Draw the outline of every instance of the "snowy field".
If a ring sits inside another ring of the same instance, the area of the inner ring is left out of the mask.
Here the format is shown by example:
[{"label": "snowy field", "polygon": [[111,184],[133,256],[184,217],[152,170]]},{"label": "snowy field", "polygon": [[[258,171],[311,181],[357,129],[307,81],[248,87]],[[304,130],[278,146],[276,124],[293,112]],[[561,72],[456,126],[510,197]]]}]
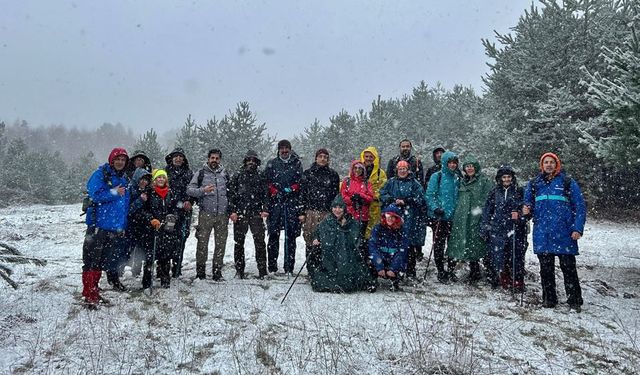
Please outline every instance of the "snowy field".
[{"label": "snowy field", "polygon": [[[347,374],[535,374],[596,373],[640,374],[640,225],[588,221],[577,264],[585,302],[582,313],[569,312],[564,302],[555,309],[541,309],[537,258],[529,251],[527,259],[527,288],[523,306],[509,292],[492,290],[485,283],[473,288],[463,283],[444,285],[436,283],[433,261],[426,282],[393,294],[384,283],[375,294],[361,293],[342,295],[313,293],[305,276],[300,278],[284,304],[279,304],[291,281],[279,274],[266,281],[234,279],[231,227],[225,257],[224,282],[192,281],[195,274],[195,240],[192,234],[187,243],[184,277],[149,297],[137,291],[141,282],[126,271],[124,282],[133,292],[112,292],[103,276],[101,287],[114,305],[90,312],[79,305],[81,288],[81,249],[84,227],[79,216],[80,205],[66,206],[34,206],[0,210],[0,241],[18,248],[23,254],[47,260],[47,266],[15,265],[13,279],[20,285],[16,291],[0,280],[0,373],[15,374]],[[257,274],[251,240],[247,239],[247,272]],[[303,263],[304,245],[299,237],[296,269]],[[557,268],[559,301],[565,301],[560,272]],[[423,274],[426,261],[419,264],[419,275]],[[464,278],[465,266],[457,273]],[[282,252],[279,267],[282,271]]]}]

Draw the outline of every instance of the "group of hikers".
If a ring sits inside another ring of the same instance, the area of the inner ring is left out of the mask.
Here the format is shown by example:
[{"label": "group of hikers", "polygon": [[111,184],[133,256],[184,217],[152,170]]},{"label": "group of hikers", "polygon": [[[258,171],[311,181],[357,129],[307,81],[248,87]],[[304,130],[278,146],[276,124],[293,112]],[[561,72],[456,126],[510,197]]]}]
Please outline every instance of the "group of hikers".
[{"label": "group of hikers", "polygon": [[[484,173],[478,161],[470,155],[461,161],[455,153],[438,146],[433,151],[434,165],[425,171],[421,160],[413,154],[411,141],[404,139],[399,143],[399,154],[388,161],[386,170],[382,169],[376,147],[367,147],[351,164],[348,176],[341,180],[338,173],[330,167],[330,153],[325,147],[318,149],[312,164],[306,171],[288,139],[278,142],[276,156],[261,170],[261,161],[256,151],[248,150],[239,170],[230,177],[222,163],[223,155],[219,149],[210,149],[204,166],[192,171],[182,149],[178,148],[166,156],[165,169],[152,169],[149,158],[140,150],[129,156],[124,148],[113,148],[106,163],[94,171],[87,184],[88,198],[85,203],[87,230],[83,247],[83,296],[90,307],[106,300],[100,296],[98,284],[104,270],[109,284],[116,290],[128,290],[121,281],[125,265],[129,265],[134,276],[142,275],[142,291],[150,290],[155,276],[164,288],[170,288],[172,278],[180,278],[186,239],[189,235],[194,204],[198,206],[196,262],[196,279],[206,279],[210,235],[214,233],[214,246],[211,274],[214,281],[224,280],[222,273],[229,221],[233,223],[235,277],[246,279],[244,239],[250,229],[253,238],[258,279],[278,271],[280,233],[284,231],[284,273],[290,275],[294,272],[297,237],[303,233],[310,284],[315,291],[346,292],[361,290],[375,292],[381,279],[389,279],[391,290],[400,290],[399,280],[417,278],[416,263],[427,259],[427,269],[432,255],[437,269],[437,280],[445,284],[459,281],[456,272],[458,262],[468,263],[469,270],[464,281],[474,284],[482,279],[482,271],[492,287],[524,291],[525,261],[529,220],[533,219],[533,249],[539,259],[543,307],[555,307],[558,302],[555,283],[555,256],[559,258],[569,307],[579,312],[583,303],[575,261],[586,218],[586,206],[578,184],[565,174],[557,154],[545,153],[540,159],[540,173],[523,188],[518,185],[515,171],[508,165],[499,166],[493,183]],[[432,249],[427,258],[423,252],[428,226],[432,232]],[[155,263],[158,274],[151,274]],[[265,221],[268,238],[265,242]]]}]

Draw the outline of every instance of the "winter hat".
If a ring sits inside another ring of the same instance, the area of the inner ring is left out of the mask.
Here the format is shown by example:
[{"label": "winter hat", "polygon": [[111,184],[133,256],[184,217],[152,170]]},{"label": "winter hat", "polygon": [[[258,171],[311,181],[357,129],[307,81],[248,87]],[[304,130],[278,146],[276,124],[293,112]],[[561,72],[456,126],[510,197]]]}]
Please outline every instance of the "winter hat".
[{"label": "winter hat", "polygon": [[117,157],[122,155],[126,157],[128,162],[128,158],[129,159],[127,152],[124,148],[113,148],[108,157],[108,162],[110,165],[112,164],[114,159]]},{"label": "winter hat", "polygon": [[496,182],[498,185],[502,185],[502,176],[510,175],[513,179],[512,178],[512,183],[515,183],[516,173],[513,169],[509,164],[505,164],[500,166],[500,167],[496,173]]},{"label": "winter hat", "polygon": [[316,151],[315,155],[316,159],[320,154],[323,154],[329,156],[329,153],[327,149],[325,148],[321,148]]},{"label": "winter hat", "polygon": [[154,182],[156,178],[160,176],[164,176],[168,181],[168,176],[166,171],[163,169],[155,169],[152,175],[152,179]]},{"label": "winter hat", "polygon": [[408,162],[404,160],[401,160],[397,163],[396,168],[397,169],[398,169],[402,167],[409,169],[409,164]]},{"label": "winter hat", "polygon": [[188,169],[188,162],[185,154],[183,148],[177,147],[172,152],[165,156],[165,161],[167,165],[171,165],[172,163],[172,159],[177,155],[181,155],[184,159],[186,165]]},{"label": "winter hat", "polygon": [[278,142],[277,148],[279,149],[285,147],[291,149],[292,149],[291,141],[284,139]]},{"label": "winter hat", "polygon": [[543,154],[540,159],[540,163],[539,163],[541,171],[544,172],[543,165],[543,160],[547,157],[552,157],[556,162],[556,167],[554,171],[554,172],[550,175],[555,176],[559,174],[561,170],[561,162],[559,158],[556,154],[549,152]]},{"label": "winter hat", "polygon": [[392,229],[397,230],[402,226],[403,222],[402,215],[401,217],[402,212],[400,208],[396,205],[392,203],[383,209],[381,215],[381,224],[388,226],[385,215],[391,214],[391,215],[395,216],[397,220],[394,226],[391,227]]},{"label": "winter hat", "polygon": [[255,159],[258,166],[261,164],[261,160],[258,157],[258,155],[256,151],[252,150],[248,150],[243,160],[243,164],[244,164],[250,159]]},{"label": "winter hat", "polygon": [[340,194],[336,195],[336,196],[331,204],[331,208],[338,207],[340,207],[346,210],[346,205],[341,195]]},{"label": "winter hat", "polygon": [[151,173],[149,173],[146,169],[142,168],[137,168],[134,172],[132,177],[132,181],[136,186],[142,178],[147,178],[151,181]]}]

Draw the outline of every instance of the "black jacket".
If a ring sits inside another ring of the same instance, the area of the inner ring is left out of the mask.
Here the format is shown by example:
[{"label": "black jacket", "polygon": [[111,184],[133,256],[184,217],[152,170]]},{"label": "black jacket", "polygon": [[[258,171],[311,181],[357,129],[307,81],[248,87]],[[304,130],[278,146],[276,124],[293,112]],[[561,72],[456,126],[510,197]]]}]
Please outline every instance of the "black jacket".
[{"label": "black jacket", "polygon": [[230,181],[228,188],[229,194],[229,207],[228,211],[231,213],[236,213],[240,216],[244,216],[251,217],[261,212],[267,212],[268,188],[267,181],[262,173],[257,170],[251,170],[243,166],[238,173],[234,174]]},{"label": "black jacket", "polygon": [[333,200],[339,192],[340,179],[338,173],[328,166],[320,167],[314,162],[310,168],[304,171],[301,187],[302,202],[304,210],[331,211],[331,204]]}]

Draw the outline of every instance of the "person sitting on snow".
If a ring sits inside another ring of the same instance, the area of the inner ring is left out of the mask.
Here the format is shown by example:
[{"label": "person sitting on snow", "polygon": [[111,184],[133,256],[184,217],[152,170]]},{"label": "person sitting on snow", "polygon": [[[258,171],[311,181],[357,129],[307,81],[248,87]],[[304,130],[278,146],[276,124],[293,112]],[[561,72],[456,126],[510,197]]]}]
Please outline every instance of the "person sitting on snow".
[{"label": "person sitting on snow", "polygon": [[[399,285],[399,278],[405,272],[407,265],[409,242],[407,237],[403,229],[403,220],[401,216],[401,209],[394,204],[392,204],[383,209],[380,221],[373,229],[368,244],[371,261],[377,272],[377,277],[390,279],[392,283],[391,290],[394,291],[400,290]],[[375,292],[375,285],[368,291]]]},{"label": "person sitting on snow", "polygon": [[311,285],[314,291],[321,292],[350,292],[367,289],[373,282],[368,268],[362,255],[358,248],[361,240],[359,223],[346,212],[346,205],[341,196],[337,195],[331,205],[331,214],[318,225],[312,242],[314,251],[308,258],[308,267]]}]

